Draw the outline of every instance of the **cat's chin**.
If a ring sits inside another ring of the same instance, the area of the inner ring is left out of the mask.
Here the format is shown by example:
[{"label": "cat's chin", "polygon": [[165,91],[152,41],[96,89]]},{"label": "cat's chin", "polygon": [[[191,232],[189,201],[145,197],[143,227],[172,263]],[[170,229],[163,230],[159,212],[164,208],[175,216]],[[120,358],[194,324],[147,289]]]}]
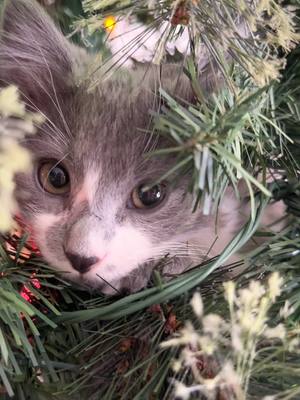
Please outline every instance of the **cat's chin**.
[{"label": "cat's chin", "polygon": [[[90,292],[102,294],[106,296],[123,296],[127,294],[135,293],[142,290],[148,286],[152,274],[157,262],[151,261],[140,264],[135,267],[128,268],[112,265],[107,265],[101,268],[93,268],[85,274],[81,274],[72,268],[67,261],[63,261],[52,263],[48,256],[48,262],[50,262],[56,271],[60,271],[61,276],[66,280],[73,283],[80,289]],[[160,273],[164,281],[168,281],[181,274],[192,266],[192,260],[188,257],[180,257],[182,258],[173,257],[171,262],[167,263]],[[129,272],[125,275],[120,274],[120,270]]]},{"label": "cat's chin", "polygon": [[106,296],[116,296],[125,295],[141,289],[142,287],[135,290],[131,287],[126,287],[122,285],[121,281],[116,281],[106,282],[105,280],[94,274],[80,274],[76,272],[61,272],[61,275],[65,280],[70,282],[74,286],[81,290],[87,291],[89,292],[102,294]]},{"label": "cat's chin", "polygon": [[98,273],[91,271],[85,274],[80,274],[75,271],[61,272],[63,278],[75,284],[79,289],[108,296],[123,296],[140,291],[146,287],[150,279],[153,268],[147,263],[144,265],[137,266],[128,276],[120,276],[116,279],[109,278],[102,272],[103,277]]},{"label": "cat's chin", "polygon": [[[108,296],[118,296],[139,291],[146,286],[150,277],[152,269],[150,268],[146,268],[147,274],[145,270],[146,264],[138,267],[133,267],[128,264],[127,267],[123,265],[122,267],[110,264],[99,268],[93,268],[86,273],[82,274],[73,269],[69,262],[62,257],[58,258],[42,243],[40,243],[40,248],[45,259],[55,272],[56,271],[64,280],[76,285],[79,289],[94,292],[101,293]],[[118,273],[122,270],[123,274]]]}]

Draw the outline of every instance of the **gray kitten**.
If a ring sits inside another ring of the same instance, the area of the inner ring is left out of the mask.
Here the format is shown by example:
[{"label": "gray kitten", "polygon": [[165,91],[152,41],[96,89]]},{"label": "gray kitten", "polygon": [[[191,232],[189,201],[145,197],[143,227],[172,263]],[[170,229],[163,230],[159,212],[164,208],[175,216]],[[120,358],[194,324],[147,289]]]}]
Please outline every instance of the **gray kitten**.
[{"label": "gray kitten", "polygon": [[[14,84],[18,86],[29,108],[40,111],[45,117],[45,122],[34,137],[28,138],[24,144],[32,152],[34,163],[31,173],[17,177],[17,199],[22,217],[33,230],[35,239],[44,257],[52,266],[65,273],[67,277],[82,284],[112,295],[121,290],[135,291],[145,286],[154,267],[162,256],[168,255],[171,260],[163,270],[166,275],[175,275],[203,260],[214,242],[208,257],[218,254],[241,225],[244,218],[232,193],[228,192],[221,207],[217,226],[213,217],[204,216],[200,209],[192,213],[192,195],[186,194],[188,180],[185,176],[174,184],[166,182],[150,187],[151,182],[158,180],[176,161],[171,157],[144,157],[148,151],[167,145],[162,140],[145,132],[149,125],[149,110],[157,109],[159,100],[155,93],[158,83],[168,92],[187,100],[192,100],[192,92],[188,82],[176,68],[165,66],[161,75],[154,67],[146,73],[143,68],[118,73],[89,93],[84,83],[77,86],[76,80],[89,59],[83,50],[79,51],[66,40],[38,4],[30,0],[11,0],[6,8],[3,21],[3,34],[0,46],[0,78],[3,85]],[[214,244],[217,232],[219,238]]]}]

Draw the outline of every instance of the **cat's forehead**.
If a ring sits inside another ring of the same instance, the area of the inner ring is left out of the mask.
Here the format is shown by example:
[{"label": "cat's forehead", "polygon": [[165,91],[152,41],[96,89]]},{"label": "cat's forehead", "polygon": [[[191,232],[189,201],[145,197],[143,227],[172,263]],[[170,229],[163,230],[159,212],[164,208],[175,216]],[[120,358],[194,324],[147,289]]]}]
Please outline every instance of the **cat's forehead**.
[{"label": "cat's forehead", "polygon": [[109,142],[137,138],[142,135],[136,135],[142,129],[149,128],[150,118],[150,111],[156,107],[155,103],[156,95],[151,88],[141,84],[139,79],[132,80],[131,75],[125,74],[122,78],[110,80],[104,82],[92,91],[89,91],[84,88],[79,88],[74,97],[73,106],[73,122],[75,130],[75,134],[82,131],[85,127],[89,132],[91,137],[96,136],[98,139],[100,132],[102,138],[109,139]]},{"label": "cat's forehead", "polygon": [[148,102],[141,93],[134,95],[122,91],[117,93],[109,92],[100,89],[91,94],[81,95],[75,99],[73,114],[73,140],[77,143],[86,143],[87,146],[101,148],[105,150],[113,146],[119,145],[133,150],[137,147],[142,147],[147,135],[145,131],[150,127],[150,118]]},{"label": "cat's forehead", "polygon": [[154,141],[151,137],[151,120],[149,112],[149,102],[142,92],[131,93],[126,90],[126,86],[122,87],[111,85],[110,90],[101,87],[97,90],[84,96],[81,95],[75,99],[73,119],[72,124],[72,139],[69,143],[70,151],[70,156],[76,161],[84,165],[96,165],[107,170],[120,174],[120,171],[126,171],[131,166],[136,166],[144,162],[145,154],[153,145]]}]

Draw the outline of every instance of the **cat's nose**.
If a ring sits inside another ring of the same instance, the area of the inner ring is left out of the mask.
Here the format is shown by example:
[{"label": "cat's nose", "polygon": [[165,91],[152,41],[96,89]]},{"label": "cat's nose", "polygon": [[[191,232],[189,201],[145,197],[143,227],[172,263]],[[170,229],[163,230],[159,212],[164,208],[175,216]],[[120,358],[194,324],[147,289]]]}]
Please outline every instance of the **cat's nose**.
[{"label": "cat's nose", "polygon": [[71,264],[74,269],[81,273],[85,273],[88,272],[91,267],[98,262],[99,262],[99,258],[97,257],[85,257],[78,254],[67,252],[65,252],[66,255]]}]

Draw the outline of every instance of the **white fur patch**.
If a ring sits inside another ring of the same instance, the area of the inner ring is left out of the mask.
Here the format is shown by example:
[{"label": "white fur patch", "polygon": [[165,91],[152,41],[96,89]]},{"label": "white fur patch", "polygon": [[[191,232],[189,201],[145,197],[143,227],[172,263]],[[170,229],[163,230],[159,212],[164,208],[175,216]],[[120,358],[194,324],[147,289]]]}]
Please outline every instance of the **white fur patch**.
[{"label": "white fur patch", "polygon": [[[65,216],[62,214],[58,215],[48,214],[40,214],[36,216],[33,225],[37,243],[44,257],[55,267],[61,271],[66,273],[67,278],[95,287],[103,285],[104,280],[110,283],[113,287],[120,288],[121,279],[127,276],[141,264],[148,260],[153,254],[152,244],[145,234],[129,224],[122,226],[116,224],[113,215],[113,210],[116,210],[117,204],[111,204],[110,211],[106,216],[104,221],[96,223],[91,227],[87,235],[82,231],[81,245],[85,256],[98,257],[100,261],[92,267],[90,271],[82,275],[73,269],[66,257],[59,259],[56,253],[48,249],[47,242],[47,232],[52,226],[63,222]],[[116,294],[116,292],[107,284],[103,291],[110,294]],[[107,229],[113,229],[113,234],[107,237],[106,232]]]},{"label": "white fur patch", "polygon": [[118,288],[121,279],[127,276],[141,264],[147,261],[153,253],[152,245],[149,239],[141,231],[128,224],[125,226],[116,226],[114,234],[111,239],[105,240],[102,232],[91,232],[89,236],[89,240],[88,244],[89,248],[88,254],[91,256],[97,256],[101,261],[93,266],[92,269],[84,277],[97,287],[97,283],[102,284],[101,278],[110,283]]},{"label": "white fur patch", "polygon": [[71,267],[69,262],[65,258],[65,260],[58,259],[56,255],[47,248],[47,233],[50,228],[54,225],[56,225],[60,222],[62,222],[64,218],[64,214],[56,215],[48,213],[44,213],[42,214],[37,214],[34,219],[32,223],[33,227],[34,238],[43,256],[52,266],[60,269],[60,270],[68,272],[68,275],[76,271]]},{"label": "white fur patch", "polygon": [[84,201],[88,202],[90,208],[92,208],[94,201],[99,182],[100,176],[99,178],[99,173],[91,167],[90,166],[91,169],[87,171],[87,172],[84,178],[83,184],[80,191],[78,193],[75,198],[75,205],[76,205]]},{"label": "white fur patch", "polygon": [[36,214],[33,222],[34,232],[38,232],[43,237],[42,240],[46,238],[45,237],[46,232],[49,228],[63,219],[63,215],[58,215],[47,213]]}]

